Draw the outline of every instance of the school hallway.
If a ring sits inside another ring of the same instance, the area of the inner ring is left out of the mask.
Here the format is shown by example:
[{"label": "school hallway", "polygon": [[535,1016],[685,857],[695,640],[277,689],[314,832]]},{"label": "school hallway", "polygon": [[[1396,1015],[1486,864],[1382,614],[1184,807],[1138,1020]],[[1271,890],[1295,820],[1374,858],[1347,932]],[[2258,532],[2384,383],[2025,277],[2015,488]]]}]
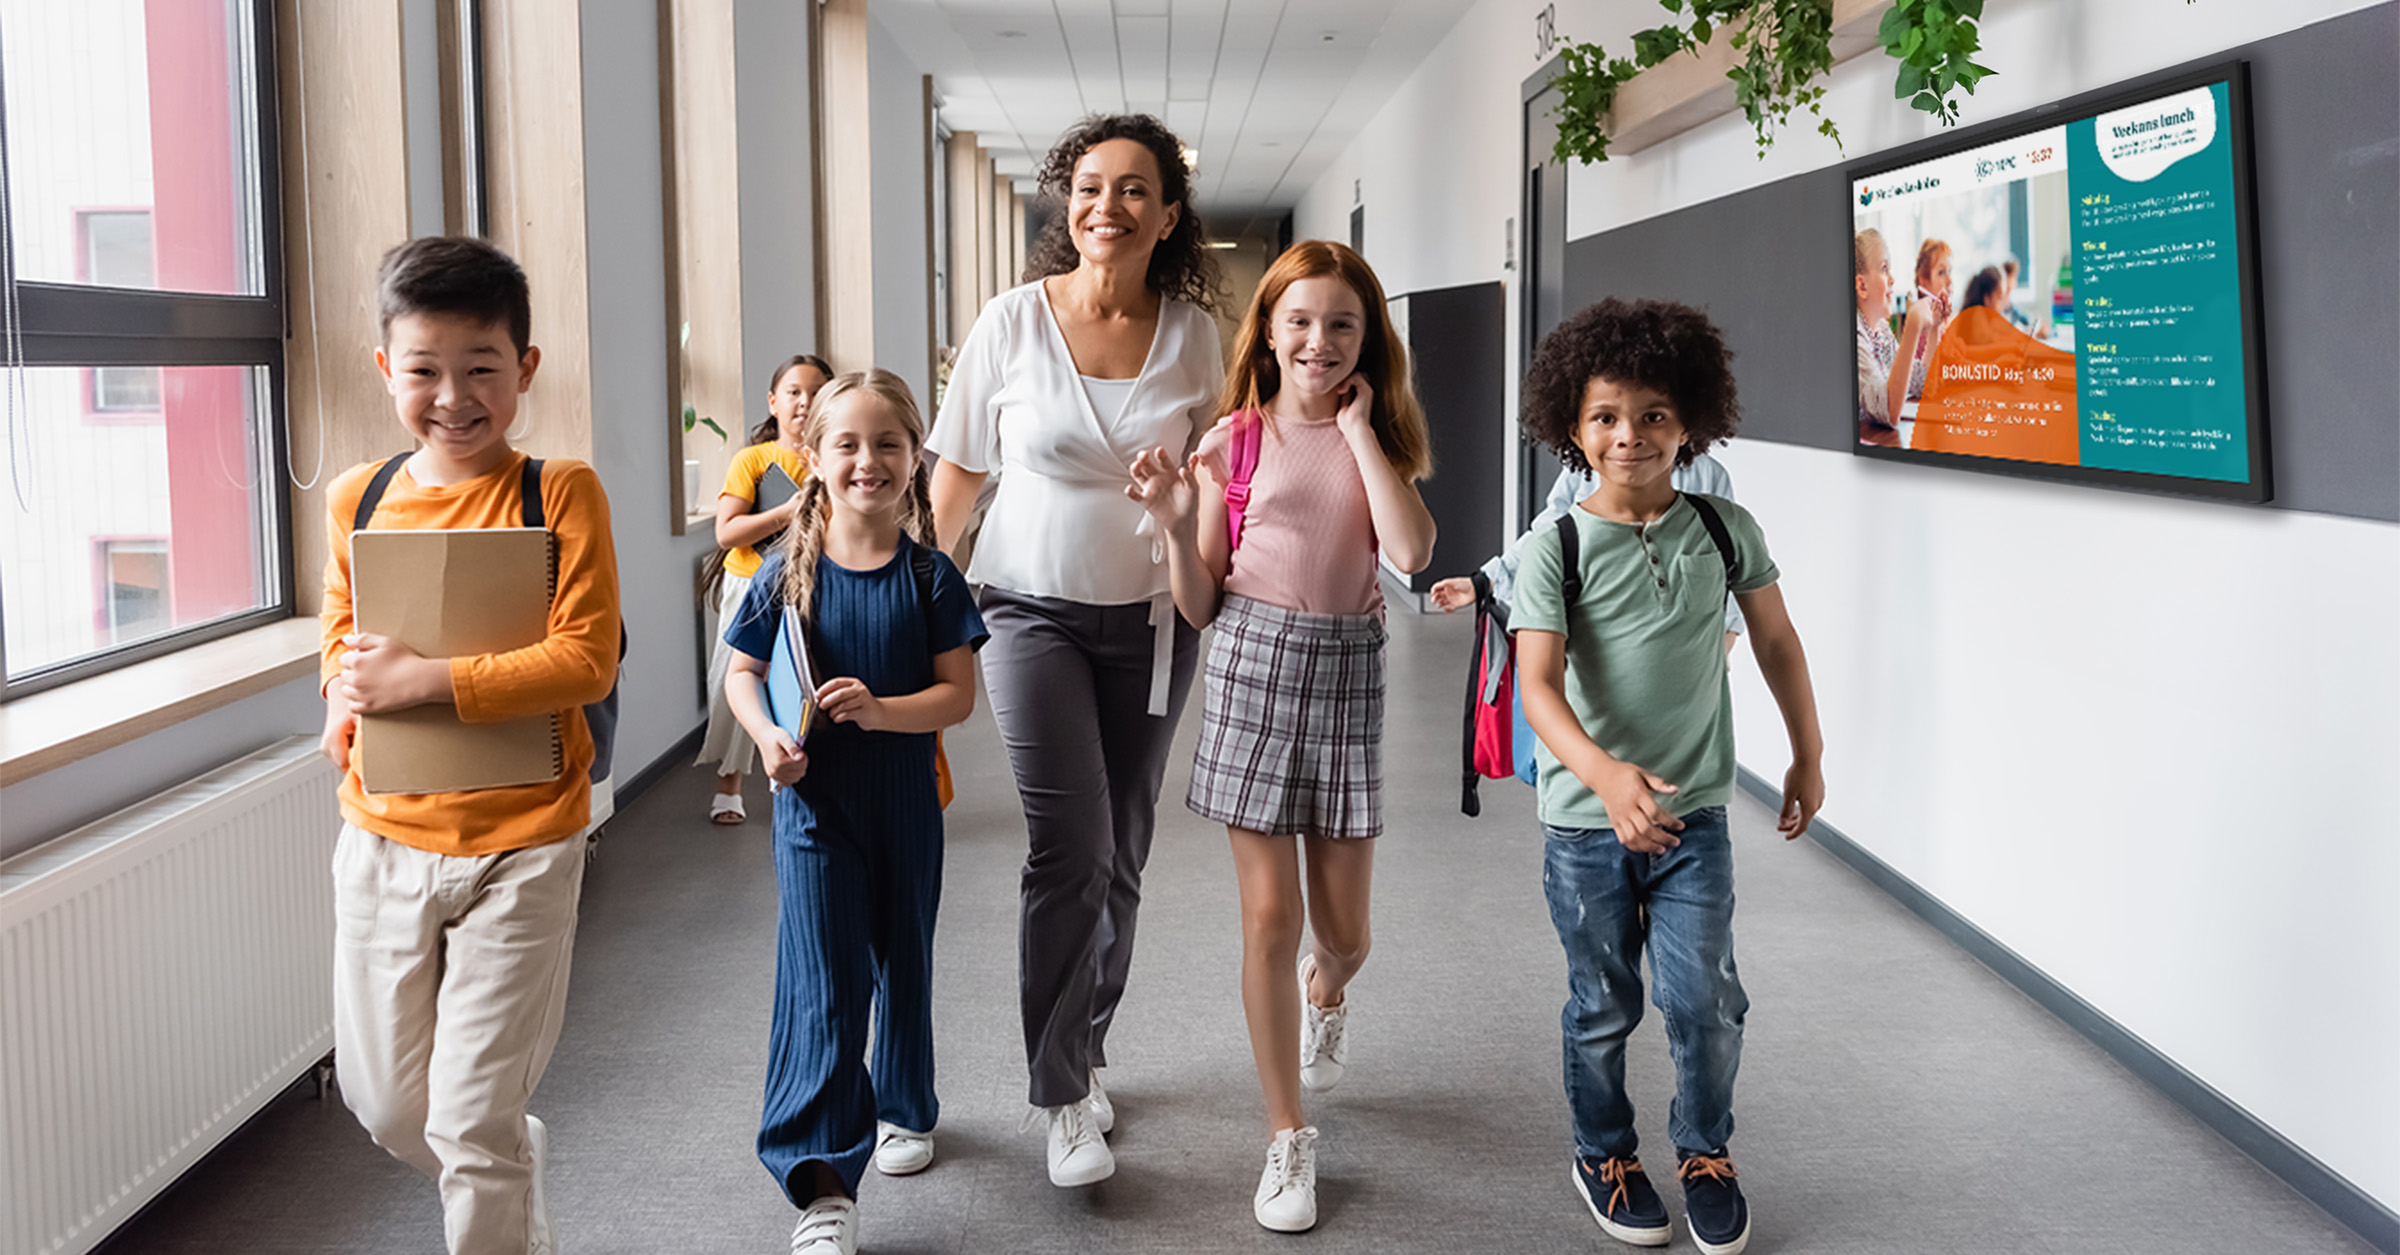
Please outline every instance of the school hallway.
[{"label": "school hallway", "polygon": [[[1198,717],[1187,716],[1167,780],[1130,989],[1112,1038],[1116,1176],[1082,1191],[1048,1185],[1038,1132],[1022,1132],[1024,1081],[1015,992],[1017,885],[1024,831],[1004,755],[984,705],[947,743],[957,777],[935,975],[942,1119],[935,1166],[915,1178],[866,1177],[861,1250],[878,1255],[1020,1252],[1605,1252],[1624,1249],[1597,1230],[1572,1187],[1558,1032],[1565,969],[1544,905],[1531,789],[1486,781],[1480,819],[1458,814],[1458,705],[1471,619],[1393,611],[1385,837],[1378,854],[1374,953],[1353,987],[1349,1075],[1309,1108],[1320,1129],[1320,1225],[1297,1237],[1260,1230],[1248,1211],[1265,1144],[1238,994],[1239,916],[1225,835],[1181,806]],[[1754,1214],[1751,1252],[1842,1255],[2278,1255],[2372,1249],[1815,843],[1778,841],[1769,809],[1744,796],[1732,808],[1741,869],[1737,951],[1751,1003],[1733,1149]],[[783,1252],[795,1215],[752,1155],[764,1068],[776,914],[763,784],[752,778],[749,823],[729,830],[704,822],[709,776],[680,765],[620,811],[588,870],[566,1029],[534,1107],[553,1130],[549,1185],[564,1255]],[[302,1081],[101,1249],[108,1255],[439,1251],[442,1218],[432,1185],[373,1146],[348,1111]],[[1678,1219],[1673,1247],[1689,1251],[1665,1128],[1671,1073],[1653,1010],[1628,1054],[1647,1163]]]}]

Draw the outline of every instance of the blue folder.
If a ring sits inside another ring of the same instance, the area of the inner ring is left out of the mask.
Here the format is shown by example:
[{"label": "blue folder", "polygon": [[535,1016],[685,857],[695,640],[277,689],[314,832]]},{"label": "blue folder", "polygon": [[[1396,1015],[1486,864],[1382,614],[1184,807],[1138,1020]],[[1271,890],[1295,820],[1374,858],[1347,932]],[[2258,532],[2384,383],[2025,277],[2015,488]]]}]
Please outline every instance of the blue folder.
[{"label": "blue folder", "polygon": [[817,684],[807,651],[805,629],[795,609],[786,605],[770,658],[766,681],[766,702],[770,718],[799,744],[804,744],[816,709],[813,697]]}]

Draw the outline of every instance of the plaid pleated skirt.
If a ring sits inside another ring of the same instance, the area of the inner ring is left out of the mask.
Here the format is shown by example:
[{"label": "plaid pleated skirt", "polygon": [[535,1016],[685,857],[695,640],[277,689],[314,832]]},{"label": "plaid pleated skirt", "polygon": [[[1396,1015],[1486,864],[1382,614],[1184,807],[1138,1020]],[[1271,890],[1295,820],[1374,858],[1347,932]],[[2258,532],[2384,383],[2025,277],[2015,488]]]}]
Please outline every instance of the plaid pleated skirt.
[{"label": "plaid pleated skirt", "polygon": [[1308,614],[1229,594],[1217,618],[1207,661],[1203,718],[1187,805],[1196,813],[1231,826],[1267,834],[1370,838],[1381,835],[1381,749],[1384,707],[1384,626],[1379,616]]}]

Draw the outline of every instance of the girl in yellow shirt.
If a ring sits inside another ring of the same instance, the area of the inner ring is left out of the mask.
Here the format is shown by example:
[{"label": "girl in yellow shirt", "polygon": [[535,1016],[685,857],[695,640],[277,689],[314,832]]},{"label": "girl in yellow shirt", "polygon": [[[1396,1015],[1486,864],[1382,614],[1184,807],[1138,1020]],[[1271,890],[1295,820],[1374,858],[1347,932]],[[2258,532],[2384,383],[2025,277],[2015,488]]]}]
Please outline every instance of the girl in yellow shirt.
[{"label": "girl in yellow shirt", "polygon": [[813,397],[831,378],[830,367],[819,357],[803,354],[784,360],[770,377],[769,417],[750,433],[751,444],[734,455],[716,505],[715,538],[721,552],[722,575],[715,604],[719,617],[708,673],[709,720],[697,763],[716,766],[719,782],[709,810],[713,823],[738,825],[746,818],[741,783],[752,764],[756,748],[727,705],[723,688],[730,655],[722,635],[748,591],[761,562],[758,546],[781,534],[791,521],[798,494],[775,508],[755,510],[759,482],[770,466],[779,466],[798,484],[807,474],[802,436]]}]

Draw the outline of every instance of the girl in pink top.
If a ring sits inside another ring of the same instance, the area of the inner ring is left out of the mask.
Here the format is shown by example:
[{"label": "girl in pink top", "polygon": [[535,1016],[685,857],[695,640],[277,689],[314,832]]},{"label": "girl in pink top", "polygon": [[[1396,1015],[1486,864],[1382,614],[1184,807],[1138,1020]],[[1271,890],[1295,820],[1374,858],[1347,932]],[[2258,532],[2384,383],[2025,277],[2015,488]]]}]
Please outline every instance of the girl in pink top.
[{"label": "girl in pink top", "polygon": [[[1208,693],[1188,805],[1229,828],[1244,913],[1243,999],[1272,1139],[1253,1214],[1269,1230],[1302,1231],[1315,1224],[1315,1129],[1303,1121],[1300,1089],[1330,1090],[1346,1066],[1346,986],[1367,957],[1373,838],[1380,834],[1384,638],[1377,555],[1410,574],[1429,562],[1436,528],[1414,485],[1431,470],[1425,420],[1377,278],[1358,254],[1340,244],[1308,240],[1286,251],[1263,278],[1243,322],[1219,421],[1182,466],[1161,448],[1137,456],[1129,489],[1167,535],[1172,596],[1194,626],[1217,625],[1206,666]],[[1303,920],[1314,934],[1311,954],[1299,954]],[[1300,848],[1305,844],[1308,886],[1304,900]]]}]

